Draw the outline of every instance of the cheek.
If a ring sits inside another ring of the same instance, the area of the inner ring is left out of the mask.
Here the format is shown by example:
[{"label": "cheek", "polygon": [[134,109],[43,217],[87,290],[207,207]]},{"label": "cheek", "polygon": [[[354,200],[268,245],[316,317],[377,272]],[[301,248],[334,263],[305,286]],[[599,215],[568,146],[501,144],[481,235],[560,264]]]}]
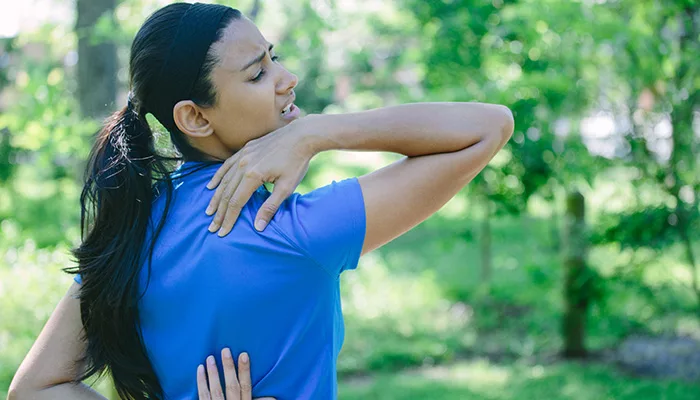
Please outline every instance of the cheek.
[{"label": "cheek", "polygon": [[235,119],[239,125],[248,125],[256,121],[260,122],[261,116],[268,115],[273,107],[270,103],[269,94],[257,87],[249,87],[248,90],[243,90],[229,96],[228,103],[223,110],[226,114],[227,119]]},{"label": "cheek", "polygon": [[236,99],[232,101],[236,106],[230,108],[231,112],[236,115],[239,120],[261,123],[260,118],[266,117],[267,119],[274,112],[275,106],[274,102],[275,100],[273,87],[270,84],[262,82],[256,85],[249,85],[248,90],[239,92]]},{"label": "cheek", "polygon": [[229,108],[230,114],[228,117],[231,122],[231,127],[237,132],[236,135],[246,141],[262,136],[278,128],[279,128],[279,111],[277,110],[275,93],[272,79],[255,85],[251,85],[241,93],[240,91],[237,100],[230,102],[236,105]]}]

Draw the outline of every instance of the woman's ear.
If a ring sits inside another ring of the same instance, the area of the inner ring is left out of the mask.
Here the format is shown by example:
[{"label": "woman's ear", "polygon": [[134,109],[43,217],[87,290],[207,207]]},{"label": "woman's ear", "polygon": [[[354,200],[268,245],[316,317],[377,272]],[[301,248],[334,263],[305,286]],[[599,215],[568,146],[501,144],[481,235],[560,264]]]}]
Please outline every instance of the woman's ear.
[{"label": "woman's ear", "polygon": [[180,131],[189,136],[198,138],[207,137],[213,133],[213,128],[200,109],[192,100],[184,100],[177,102],[173,109],[173,117],[176,125]]}]

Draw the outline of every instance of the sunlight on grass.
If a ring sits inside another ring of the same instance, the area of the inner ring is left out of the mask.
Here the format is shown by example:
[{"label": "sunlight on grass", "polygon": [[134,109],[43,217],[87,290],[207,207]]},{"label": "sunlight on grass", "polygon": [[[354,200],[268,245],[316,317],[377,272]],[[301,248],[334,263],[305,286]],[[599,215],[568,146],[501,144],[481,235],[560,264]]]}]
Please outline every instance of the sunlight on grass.
[{"label": "sunlight on grass", "polygon": [[512,373],[510,369],[496,365],[491,364],[485,360],[477,360],[467,363],[460,363],[453,366],[440,366],[424,369],[417,375],[434,381],[455,382],[462,382],[464,385],[473,389],[485,390],[504,386],[510,381]]},{"label": "sunlight on grass", "polygon": [[369,399],[391,400],[396,399],[416,400],[421,399],[462,400],[482,399],[499,400],[655,400],[659,399],[678,400],[696,399],[700,386],[681,382],[638,379],[615,372],[612,368],[594,364],[563,363],[552,365],[529,365],[521,363],[495,364],[486,360],[471,360],[457,363],[449,366],[427,367],[395,374],[380,374],[375,377],[361,380],[348,379],[340,383],[340,400]]}]

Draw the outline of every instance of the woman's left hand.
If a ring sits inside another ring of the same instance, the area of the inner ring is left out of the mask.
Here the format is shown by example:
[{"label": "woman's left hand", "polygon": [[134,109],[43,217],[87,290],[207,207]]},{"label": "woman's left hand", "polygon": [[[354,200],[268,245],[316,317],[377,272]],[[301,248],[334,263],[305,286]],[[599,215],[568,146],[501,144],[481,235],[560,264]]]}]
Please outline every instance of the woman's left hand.
[{"label": "woman's left hand", "polygon": [[221,238],[230,232],[242,209],[255,191],[266,182],[274,183],[274,190],[258,211],[255,221],[255,227],[259,232],[264,229],[277,211],[282,202],[292,194],[308,170],[309,161],[314,155],[313,149],[305,139],[304,132],[310,128],[307,123],[311,118],[307,116],[248,143],[240,150],[224,162],[206,187],[210,189],[217,189],[206,211],[208,215],[214,214],[214,219],[209,228],[209,232],[217,232]]},{"label": "woman's left hand", "polygon": [[[246,353],[242,353],[239,357],[238,366],[238,375],[237,373],[230,350],[226,348],[222,350],[221,357],[224,370],[225,394],[221,387],[218,371],[215,360],[213,356],[208,357],[206,363],[206,375],[204,365],[199,365],[197,372],[197,384],[199,400],[252,400],[252,388],[250,372],[250,361]],[[273,397],[257,398],[256,400],[275,400]]]}]

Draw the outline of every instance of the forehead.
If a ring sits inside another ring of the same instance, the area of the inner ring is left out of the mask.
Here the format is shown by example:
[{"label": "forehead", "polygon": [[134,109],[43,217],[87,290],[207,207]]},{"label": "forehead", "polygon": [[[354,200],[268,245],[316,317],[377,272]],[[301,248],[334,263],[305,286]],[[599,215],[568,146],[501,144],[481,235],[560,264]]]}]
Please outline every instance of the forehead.
[{"label": "forehead", "polygon": [[267,49],[269,44],[258,29],[254,23],[245,17],[241,17],[240,19],[232,20],[224,30],[221,40],[215,43],[213,46],[220,60],[219,67],[235,72],[239,72],[248,62],[254,59]]}]

